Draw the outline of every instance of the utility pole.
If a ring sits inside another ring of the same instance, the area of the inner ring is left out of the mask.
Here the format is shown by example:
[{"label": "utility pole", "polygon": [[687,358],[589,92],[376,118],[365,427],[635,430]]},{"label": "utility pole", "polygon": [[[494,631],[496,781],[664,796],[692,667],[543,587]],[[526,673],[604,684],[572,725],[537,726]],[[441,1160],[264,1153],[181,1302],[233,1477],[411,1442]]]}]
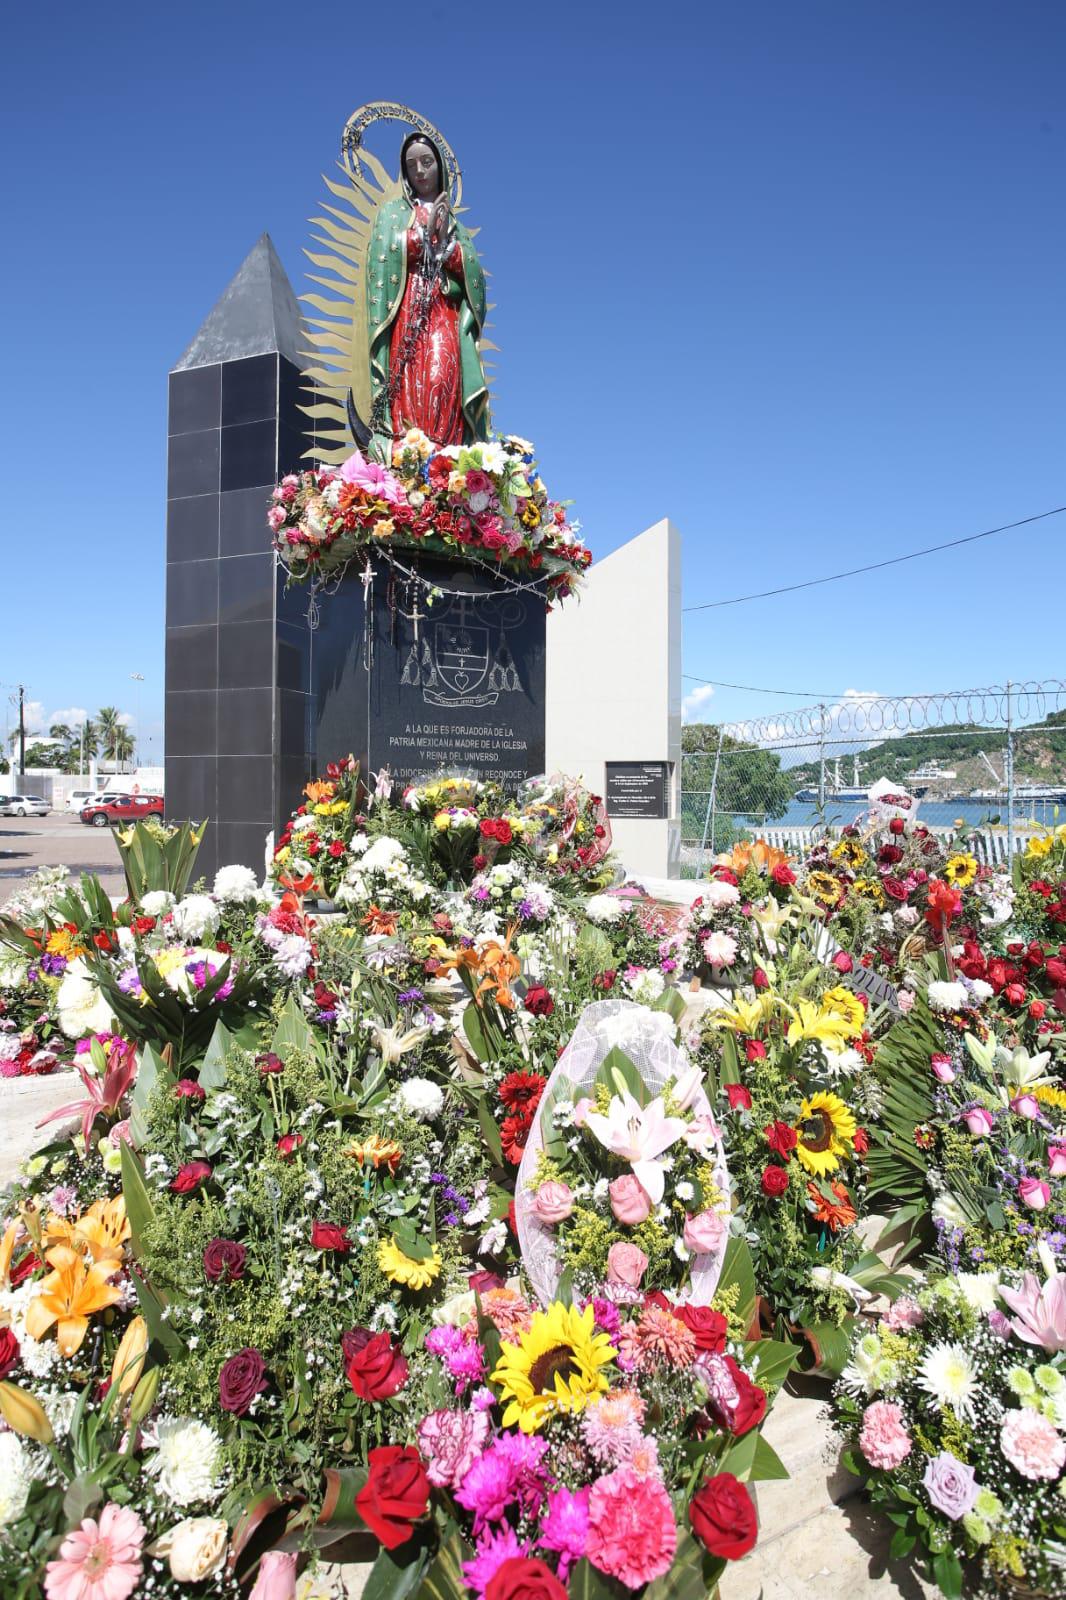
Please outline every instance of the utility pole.
[{"label": "utility pole", "polygon": [[25,689],[23,683],[18,683],[18,697],[19,721],[18,729],[19,733],[19,775],[21,779],[25,776],[25,724],[24,713]]}]

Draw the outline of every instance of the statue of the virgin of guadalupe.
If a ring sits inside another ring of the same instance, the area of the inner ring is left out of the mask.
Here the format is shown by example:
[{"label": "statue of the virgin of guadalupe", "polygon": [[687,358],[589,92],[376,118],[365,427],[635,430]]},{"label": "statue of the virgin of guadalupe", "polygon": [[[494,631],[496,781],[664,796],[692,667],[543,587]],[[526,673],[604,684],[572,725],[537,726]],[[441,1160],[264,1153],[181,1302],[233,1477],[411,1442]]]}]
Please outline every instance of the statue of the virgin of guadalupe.
[{"label": "statue of the virgin of guadalupe", "polygon": [[[485,276],[470,233],[455,214],[462,185],[454,155],[436,130],[402,106],[372,105],[355,114],[345,130],[343,171],[349,183],[327,185],[357,213],[355,219],[331,206],[334,219],[315,218],[327,236],[316,236],[335,253],[325,257],[307,252],[316,265],[330,268],[335,276],[316,280],[344,296],[340,303],[308,294],[310,304],[337,321],[309,320],[309,336],[318,347],[315,356],[332,364],[308,369],[322,401],[311,414],[326,421],[317,426],[321,460],[346,455],[353,444],[388,462],[394,442],[416,427],[438,447],[487,439],[490,425],[489,395],[481,353],[486,311]],[[393,180],[361,144],[366,125],[380,118],[413,122],[416,128],[402,141],[399,180]],[[329,425],[346,419],[345,433],[329,435]]]}]

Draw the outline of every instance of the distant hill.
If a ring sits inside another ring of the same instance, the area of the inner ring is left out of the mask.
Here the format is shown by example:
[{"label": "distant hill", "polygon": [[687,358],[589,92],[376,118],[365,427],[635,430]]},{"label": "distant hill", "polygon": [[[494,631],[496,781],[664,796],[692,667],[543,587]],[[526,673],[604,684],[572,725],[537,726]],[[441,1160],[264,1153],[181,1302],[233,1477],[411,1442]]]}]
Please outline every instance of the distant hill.
[{"label": "distant hill", "polygon": [[[861,784],[868,785],[883,777],[904,786],[913,771],[932,762],[954,770],[957,776],[946,784],[951,791],[990,788],[992,776],[976,752],[983,751],[1002,778],[1007,738],[1005,729],[990,730],[973,724],[958,724],[939,732],[922,732],[889,738],[858,753]],[[1066,710],[1052,713],[1042,722],[1014,730],[1015,781],[1066,782]],[[788,768],[788,775],[798,789],[817,782],[819,763],[809,761]],[[842,780],[851,783],[855,757],[850,753],[840,757]]]}]

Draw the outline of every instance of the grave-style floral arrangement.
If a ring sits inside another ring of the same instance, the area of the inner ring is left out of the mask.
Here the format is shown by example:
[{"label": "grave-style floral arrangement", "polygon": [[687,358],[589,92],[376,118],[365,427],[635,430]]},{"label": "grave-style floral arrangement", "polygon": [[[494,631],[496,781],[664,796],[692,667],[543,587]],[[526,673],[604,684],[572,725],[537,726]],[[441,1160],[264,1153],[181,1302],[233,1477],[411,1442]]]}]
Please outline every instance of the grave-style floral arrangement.
[{"label": "grave-style floral arrangement", "polygon": [[[895,1524],[890,1556],[920,1555],[930,1576],[949,1600],[964,1593],[1062,1595],[1066,1562],[1066,1504],[1061,1493],[1066,1462],[1066,1277],[1029,1275],[1002,1281],[986,1271],[912,1285],[873,1329],[857,1337],[834,1395],[837,1424],[846,1440],[845,1463],[865,1480],[871,1499]],[[980,1567],[983,1583],[966,1584],[965,1563]]]},{"label": "grave-style floral arrangement", "polygon": [[576,591],[592,558],[564,504],[551,500],[539,475],[532,445],[514,435],[487,443],[436,448],[416,429],[395,444],[390,467],[366,459],[357,451],[339,468],[318,468],[287,475],[275,489],[268,519],[274,545],[294,582],[326,578],[376,549],[462,555],[530,580],[542,576],[549,605]]}]

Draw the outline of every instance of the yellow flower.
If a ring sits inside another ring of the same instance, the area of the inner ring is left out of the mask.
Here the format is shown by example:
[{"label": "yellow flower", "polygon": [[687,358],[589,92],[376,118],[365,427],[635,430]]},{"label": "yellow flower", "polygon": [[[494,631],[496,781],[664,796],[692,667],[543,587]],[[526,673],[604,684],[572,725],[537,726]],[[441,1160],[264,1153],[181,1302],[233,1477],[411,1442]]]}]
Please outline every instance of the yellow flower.
[{"label": "yellow flower", "polygon": [[581,1311],[554,1301],[547,1311],[535,1311],[529,1331],[520,1334],[518,1343],[505,1342],[492,1377],[507,1405],[502,1419],[505,1427],[516,1423],[524,1433],[535,1433],[554,1413],[578,1414],[590,1401],[610,1387],[602,1369],[618,1355],[605,1333],[594,1333],[594,1313],[591,1304]]},{"label": "yellow flower", "polygon": [[945,878],[957,887],[963,889],[971,885],[977,876],[978,865],[974,857],[966,853],[959,853],[948,859],[943,869]]},{"label": "yellow flower", "polygon": [[27,1308],[25,1326],[32,1339],[41,1340],[53,1323],[57,1324],[57,1341],[62,1354],[68,1358],[79,1349],[88,1329],[90,1315],[114,1304],[121,1298],[121,1290],[108,1281],[115,1270],[114,1261],[88,1265],[77,1252],[66,1245],[59,1245],[47,1252],[46,1259],[53,1270],[43,1281],[40,1289]]},{"label": "yellow flower", "polygon": [[820,1091],[802,1102],[795,1130],[798,1136],[796,1156],[807,1172],[817,1178],[836,1170],[857,1130],[855,1118],[841,1099],[830,1092]]},{"label": "yellow flower", "polygon": [[1045,857],[1052,851],[1054,844],[1054,837],[1051,833],[1042,835],[1034,835],[1029,841],[1026,854],[1030,857],[1036,859]]},{"label": "yellow flower", "polygon": [[399,1247],[394,1236],[379,1244],[377,1255],[378,1266],[389,1281],[411,1289],[420,1290],[430,1285],[440,1273],[442,1264],[438,1248],[434,1245],[430,1256],[422,1260],[416,1260],[406,1255]]}]

